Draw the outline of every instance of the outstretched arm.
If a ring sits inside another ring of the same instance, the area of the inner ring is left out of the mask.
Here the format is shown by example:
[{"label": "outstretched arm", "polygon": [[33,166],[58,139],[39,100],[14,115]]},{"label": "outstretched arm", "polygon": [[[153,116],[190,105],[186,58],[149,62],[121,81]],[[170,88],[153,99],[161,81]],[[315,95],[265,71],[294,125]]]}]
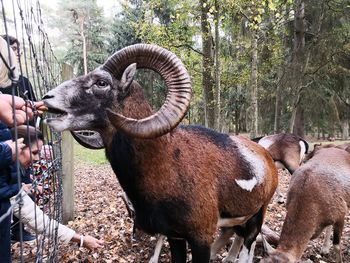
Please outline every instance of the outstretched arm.
[{"label": "outstretched arm", "polygon": [[[20,208],[18,204],[14,206],[13,211],[14,215],[20,218],[23,223],[30,228],[40,234],[44,233],[47,235],[55,235],[56,229],[57,227],[57,235],[60,241],[67,243],[71,241],[75,242],[91,250],[97,248],[101,248],[103,245],[103,241],[88,235],[83,237],[68,227],[59,223],[55,220],[51,219],[38,207],[34,203],[24,190],[21,194],[22,194],[23,205],[21,208],[21,213],[18,212]],[[11,204],[15,203],[16,199],[15,197],[10,198]]]}]

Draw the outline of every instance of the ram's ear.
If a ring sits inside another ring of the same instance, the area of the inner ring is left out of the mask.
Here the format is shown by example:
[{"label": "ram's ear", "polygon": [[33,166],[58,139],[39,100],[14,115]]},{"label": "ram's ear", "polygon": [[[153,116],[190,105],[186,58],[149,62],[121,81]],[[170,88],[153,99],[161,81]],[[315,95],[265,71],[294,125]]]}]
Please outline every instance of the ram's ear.
[{"label": "ram's ear", "polygon": [[120,91],[123,93],[125,93],[131,84],[134,78],[134,76],[136,72],[137,66],[135,62],[127,67],[123,73],[122,77],[119,84],[118,89]]}]

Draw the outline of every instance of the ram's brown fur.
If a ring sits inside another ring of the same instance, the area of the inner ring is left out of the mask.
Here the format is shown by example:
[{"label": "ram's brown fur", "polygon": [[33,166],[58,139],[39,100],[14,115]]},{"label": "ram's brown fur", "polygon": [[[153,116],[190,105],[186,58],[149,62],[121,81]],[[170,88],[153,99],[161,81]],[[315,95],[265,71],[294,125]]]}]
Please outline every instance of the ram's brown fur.
[{"label": "ram's brown fur", "polygon": [[[200,126],[177,126],[189,104],[189,78],[183,66],[174,55],[161,48],[147,45],[136,45],[118,52],[101,67],[84,76],[65,82],[45,95],[43,100],[50,110],[64,113],[62,117],[47,120],[48,124],[59,130],[89,129],[99,132],[106,150],[106,155],[122,187],[134,207],[136,216],[135,220],[138,227],[151,234],[159,233],[167,236],[170,243],[173,262],[186,262],[186,241],[191,245],[193,263],[202,263],[209,262],[210,246],[221,217],[231,227],[239,224],[248,250],[258,234],[269,202],[277,186],[277,171],[272,159],[265,149],[247,139],[240,137],[231,137]],[[142,58],[140,63],[152,68],[157,68],[172,91],[166,101],[166,106],[154,114],[139,84],[132,80],[136,69],[135,58]],[[133,56],[129,60],[134,62],[121,67],[125,54]],[[123,75],[116,77],[113,75],[121,70]],[[262,165],[257,166],[256,161]]]},{"label": "ram's brown fur", "polygon": [[288,194],[287,205],[287,213],[285,221],[283,225],[280,241],[276,251],[267,259],[263,262],[278,262],[282,263],[299,261],[310,239],[317,237],[325,227],[332,225],[334,229],[333,243],[336,249],[337,263],[341,262],[340,240],[344,224],[344,219],[350,204],[350,155],[341,149],[333,148],[321,148],[314,152],[313,156],[293,174]]}]

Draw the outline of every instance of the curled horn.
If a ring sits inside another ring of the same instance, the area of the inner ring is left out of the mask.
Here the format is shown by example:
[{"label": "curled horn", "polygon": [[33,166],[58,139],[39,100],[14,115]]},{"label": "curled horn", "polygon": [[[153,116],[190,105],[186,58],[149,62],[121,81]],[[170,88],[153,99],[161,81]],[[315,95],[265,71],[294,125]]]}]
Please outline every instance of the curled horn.
[{"label": "curled horn", "polygon": [[109,110],[107,112],[109,119],[116,128],[120,129],[130,136],[140,138],[154,138],[166,134],[178,125],[184,116],[189,106],[192,93],[191,82],[188,72],[178,57],[171,52],[158,46],[145,44],[136,44],[125,48],[117,52],[106,61],[102,68],[114,75],[117,79],[121,78],[124,71],[130,64],[137,63],[137,68],[146,68],[151,69],[159,73],[164,80],[168,90],[165,102],[157,112],[146,118],[138,120],[126,117]]},{"label": "curled horn", "polygon": [[88,132],[93,134],[89,135],[85,135],[82,133],[86,131],[72,131],[71,132],[71,133],[73,137],[78,143],[84,147],[95,150],[104,148],[104,144],[101,137],[99,133],[91,131],[87,131]]}]

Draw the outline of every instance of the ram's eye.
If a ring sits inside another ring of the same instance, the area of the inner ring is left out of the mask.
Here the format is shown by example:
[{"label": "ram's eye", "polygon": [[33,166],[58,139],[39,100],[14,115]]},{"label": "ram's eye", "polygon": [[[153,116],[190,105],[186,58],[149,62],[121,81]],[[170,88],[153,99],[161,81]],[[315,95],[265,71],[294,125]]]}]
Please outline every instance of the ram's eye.
[{"label": "ram's eye", "polygon": [[100,87],[105,87],[109,84],[105,81],[103,80],[99,80],[96,82],[96,86],[97,85]]}]

